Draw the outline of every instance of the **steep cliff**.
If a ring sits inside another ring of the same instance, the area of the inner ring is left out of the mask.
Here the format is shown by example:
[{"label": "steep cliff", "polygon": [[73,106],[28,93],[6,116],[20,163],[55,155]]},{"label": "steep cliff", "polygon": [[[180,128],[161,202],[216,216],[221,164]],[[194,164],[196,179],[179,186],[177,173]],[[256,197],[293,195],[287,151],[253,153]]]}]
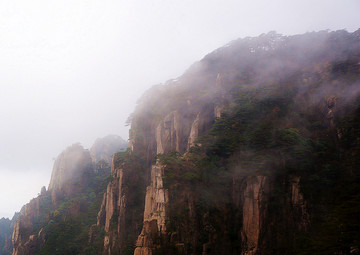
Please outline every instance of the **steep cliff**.
[{"label": "steep cliff", "polygon": [[12,253],[12,232],[19,213],[15,213],[11,220],[6,218],[1,218],[0,221],[0,255],[8,255]]},{"label": "steep cliff", "polygon": [[80,144],[75,144],[69,147],[59,155],[55,161],[49,185],[48,190],[51,194],[53,204],[56,205],[59,196],[68,199],[75,194],[79,192],[81,185],[78,185],[79,182],[87,182],[86,178],[94,171],[94,167],[92,161],[89,151],[84,149]]},{"label": "steep cliff", "polygon": [[[33,199],[23,207],[13,229],[12,241],[13,245],[13,255],[42,254],[99,254],[99,249],[98,240],[103,240],[103,229],[95,227],[96,221],[96,217],[106,185],[109,180],[110,166],[104,161],[93,162],[89,150],[84,149],[80,144],[73,144],[62,152],[55,161],[48,190],[44,187],[42,188],[39,196]],[[103,152],[101,146],[96,149],[98,155],[109,157],[112,152],[107,146]],[[90,238],[91,244],[89,244],[89,230],[90,232]],[[102,242],[100,246],[102,249]]]},{"label": "steep cliff", "polygon": [[[311,33],[289,37],[271,33],[252,38],[239,39],[211,53],[194,65],[178,79],[153,87],[142,96],[131,118],[129,150],[113,154],[110,171],[107,167],[104,155],[109,159],[110,147],[95,145],[90,153],[79,145],[70,146],[57,158],[48,190],[42,189],[40,196],[24,206],[14,227],[13,238],[13,255],[40,254],[126,254],[145,255],[168,254],[245,254],[249,255],[276,254],[359,254],[360,171],[360,30],[351,34],[344,31]],[[93,159],[104,159],[102,164],[94,164]]]},{"label": "steep cliff", "polygon": [[21,209],[19,217],[16,221],[13,228],[12,239],[13,251],[12,255],[34,254],[41,245],[43,245],[44,241],[42,233],[42,229],[39,230],[36,225],[39,218],[42,216],[40,206],[44,205],[48,206],[50,202],[50,197],[43,194],[38,197],[33,199]]},{"label": "steep cliff", "polygon": [[107,186],[97,218],[97,226],[105,229],[105,236],[103,240],[103,249],[105,254],[128,254],[133,252],[132,249],[137,235],[141,229],[141,225],[142,213],[144,209],[145,184],[144,159],[138,155],[127,152],[116,153],[113,158],[111,170],[111,181]]},{"label": "steep cliff", "polygon": [[112,161],[112,156],[117,152],[121,151],[125,151],[128,145],[126,141],[121,138],[120,136],[114,135],[109,135],[102,138],[99,138],[95,141],[90,150],[91,157],[94,163],[103,161],[108,164],[110,165]]},{"label": "steep cliff", "polygon": [[10,254],[11,250],[11,226],[10,228],[11,223],[10,219],[5,218],[1,218],[0,221],[0,253],[1,255],[5,255]]},{"label": "steep cliff", "polygon": [[[98,218],[98,225],[105,227],[104,249],[106,254],[134,254],[139,255],[162,254],[305,254],[355,253],[359,251],[358,232],[354,228],[359,222],[349,215],[359,212],[360,202],[357,196],[359,175],[358,168],[359,145],[360,45],[359,31],[352,34],[343,31],[314,33],[287,37],[272,33],[253,38],[239,39],[208,55],[198,63],[194,64],[183,76],[152,88],[141,97],[131,120],[129,151],[117,156],[122,159],[113,161],[112,180],[108,186]],[[323,233],[323,227],[331,230],[328,235]],[[136,190],[136,199],[131,198]],[[344,189],[344,183],[351,185]]]}]

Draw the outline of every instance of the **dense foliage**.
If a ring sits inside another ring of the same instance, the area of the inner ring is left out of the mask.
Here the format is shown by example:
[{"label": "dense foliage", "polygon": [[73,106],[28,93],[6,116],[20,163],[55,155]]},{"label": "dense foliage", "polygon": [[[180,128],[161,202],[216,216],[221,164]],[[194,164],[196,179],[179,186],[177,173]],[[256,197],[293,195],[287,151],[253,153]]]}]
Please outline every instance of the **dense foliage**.
[{"label": "dense foliage", "polygon": [[[200,254],[204,249],[204,244],[209,244],[210,254],[238,254],[241,250],[241,240],[240,231],[242,222],[237,219],[243,213],[233,202],[233,188],[234,180],[241,180],[253,176],[268,176],[272,190],[269,195],[266,210],[266,224],[273,226],[270,234],[262,233],[259,241],[267,238],[266,249],[272,254],[359,254],[360,240],[360,195],[359,163],[360,111],[359,85],[360,76],[359,55],[345,56],[339,61],[328,60],[344,53],[336,49],[328,56],[320,55],[309,55],[305,62],[292,62],[296,66],[305,66],[287,76],[274,70],[270,72],[253,69],[257,60],[246,71],[223,82],[228,94],[221,117],[201,136],[193,147],[184,155],[175,150],[156,157],[165,168],[164,175],[164,183],[170,194],[169,215],[169,229],[178,235],[178,239],[185,244],[185,248],[177,248],[169,244],[168,251]],[[289,189],[293,176],[300,177],[301,190],[307,203],[307,210],[311,217],[311,224],[301,230],[291,218],[292,209],[288,207]],[[322,45],[321,51],[325,51],[339,43],[343,34],[333,34],[332,44]],[[283,54],[288,54],[287,45],[279,50]],[[218,92],[214,94],[213,103],[224,98],[217,99]],[[263,61],[273,53],[265,53]],[[203,106],[202,112],[212,105]],[[222,59],[225,53],[218,53]],[[164,252],[164,247],[157,252]],[[185,237],[191,233],[192,238]]]},{"label": "dense foliage", "polygon": [[[55,208],[51,202],[50,193],[43,199],[40,220],[38,228],[42,228],[45,236],[45,243],[36,254],[43,255],[51,255],[77,254],[96,255],[101,253],[103,246],[104,230],[100,227],[92,226],[92,232],[93,236],[91,242],[89,238],[90,227],[96,223],[96,218],[109,178],[110,166],[104,162],[98,162],[96,171],[90,176],[86,176],[87,183],[83,187],[78,194],[73,194],[73,199],[65,199],[59,202],[59,206]],[[39,232],[35,227],[35,233]]]},{"label": "dense foliage", "polygon": [[[285,37],[272,32],[255,38],[239,39],[213,52],[191,68],[180,78],[155,87],[144,94],[129,121],[132,125],[130,136],[132,150],[114,154],[114,171],[110,177],[107,165],[100,161],[94,176],[87,176],[77,193],[70,199],[60,199],[55,207],[49,193],[41,196],[40,215],[31,232],[23,235],[37,234],[46,241],[37,254],[102,254],[105,235],[109,239],[110,254],[133,254],[136,240],[142,229],[146,188],[151,183],[150,170],[154,163],[163,168],[163,183],[169,195],[166,205],[166,233],[151,233],[143,247],[151,247],[153,255],[178,254],[242,254],[255,247],[251,254],[360,254],[360,109],[360,30],[350,34],[345,31],[310,33],[303,35]],[[111,195],[114,202],[124,198],[123,209],[118,203],[111,217],[109,231],[93,226],[106,185],[113,189]],[[252,229],[246,229],[258,239],[249,249],[243,219],[247,212]],[[246,211],[245,199],[256,205]],[[198,138],[189,142],[193,127]],[[262,199],[254,196],[255,182]],[[160,146],[164,154],[154,155]],[[264,181],[264,186],[257,185],[258,178]]]}]

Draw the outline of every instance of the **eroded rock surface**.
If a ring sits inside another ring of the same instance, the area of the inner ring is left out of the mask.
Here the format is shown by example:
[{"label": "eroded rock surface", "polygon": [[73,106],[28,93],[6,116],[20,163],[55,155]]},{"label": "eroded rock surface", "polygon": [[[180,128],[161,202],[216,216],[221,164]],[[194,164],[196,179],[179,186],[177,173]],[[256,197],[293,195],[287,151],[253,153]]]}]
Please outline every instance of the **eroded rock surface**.
[{"label": "eroded rock surface", "polygon": [[262,226],[262,220],[264,211],[262,210],[264,206],[265,200],[265,195],[269,190],[266,183],[267,179],[265,176],[258,176],[254,177],[248,177],[246,181],[246,187],[244,195],[243,210],[243,227],[242,231],[243,247],[243,254],[248,255],[253,255],[257,253],[259,242],[259,237]]},{"label": "eroded rock surface", "polygon": [[105,162],[110,165],[112,161],[112,157],[114,153],[125,150],[127,147],[127,142],[120,137],[121,136],[113,135],[109,135],[102,138],[97,138],[90,150],[90,154],[93,161],[95,163],[103,160]]}]

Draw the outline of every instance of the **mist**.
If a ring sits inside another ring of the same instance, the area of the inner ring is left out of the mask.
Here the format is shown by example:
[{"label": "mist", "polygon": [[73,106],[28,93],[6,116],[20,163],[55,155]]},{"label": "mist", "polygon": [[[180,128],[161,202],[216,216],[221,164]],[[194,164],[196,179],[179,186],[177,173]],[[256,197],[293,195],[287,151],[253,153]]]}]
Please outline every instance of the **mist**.
[{"label": "mist", "polygon": [[125,123],[143,92],[150,87],[181,75],[189,66],[209,52],[239,37],[255,36],[273,30],[287,35],[327,29],[333,30],[342,29],[353,31],[359,27],[358,16],[359,2],[355,0],[346,2],[340,1],[303,1],[299,2],[275,1],[268,2],[258,1],[179,1],[173,2],[159,1],[100,1],[96,0],[80,1],[43,1],[5,0],[0,3],[0,89],[0,118],[2,122],[0,129],[0,168],[1,178],[0,217],[11,215],[40,191],[41,187],[48,185],[54,160],[67,146],[79,141],[85,148],[90,148],[96,138],[115,133],[128,140],[128,128]]}]

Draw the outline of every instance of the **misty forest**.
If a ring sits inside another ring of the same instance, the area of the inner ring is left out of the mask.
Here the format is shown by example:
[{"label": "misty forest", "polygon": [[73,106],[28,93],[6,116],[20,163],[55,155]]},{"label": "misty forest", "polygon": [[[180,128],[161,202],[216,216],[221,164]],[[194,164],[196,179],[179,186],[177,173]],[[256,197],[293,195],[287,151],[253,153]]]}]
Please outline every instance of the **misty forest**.
[{"label": "misty forest", "polygon": [[89,150],[77,143],[68,146],[55,160],[49,186],[41,188],[39,195],[28,203],[11,219],[0,219],[0,255],[7,255],[131,255],[158,255],[179,254],[220,255],[241,254],[245,255],[286,254],[360,254],[360,30],[350,33],[344,30],[314,32],[298,35],[286,36],[271,32],[259,36],[238,39],[210,53],[194,64],[179,78],[154,86],[140,96],[136,107],[127,122],[130,126],[129,143],[115,135],[99,138]]}]

